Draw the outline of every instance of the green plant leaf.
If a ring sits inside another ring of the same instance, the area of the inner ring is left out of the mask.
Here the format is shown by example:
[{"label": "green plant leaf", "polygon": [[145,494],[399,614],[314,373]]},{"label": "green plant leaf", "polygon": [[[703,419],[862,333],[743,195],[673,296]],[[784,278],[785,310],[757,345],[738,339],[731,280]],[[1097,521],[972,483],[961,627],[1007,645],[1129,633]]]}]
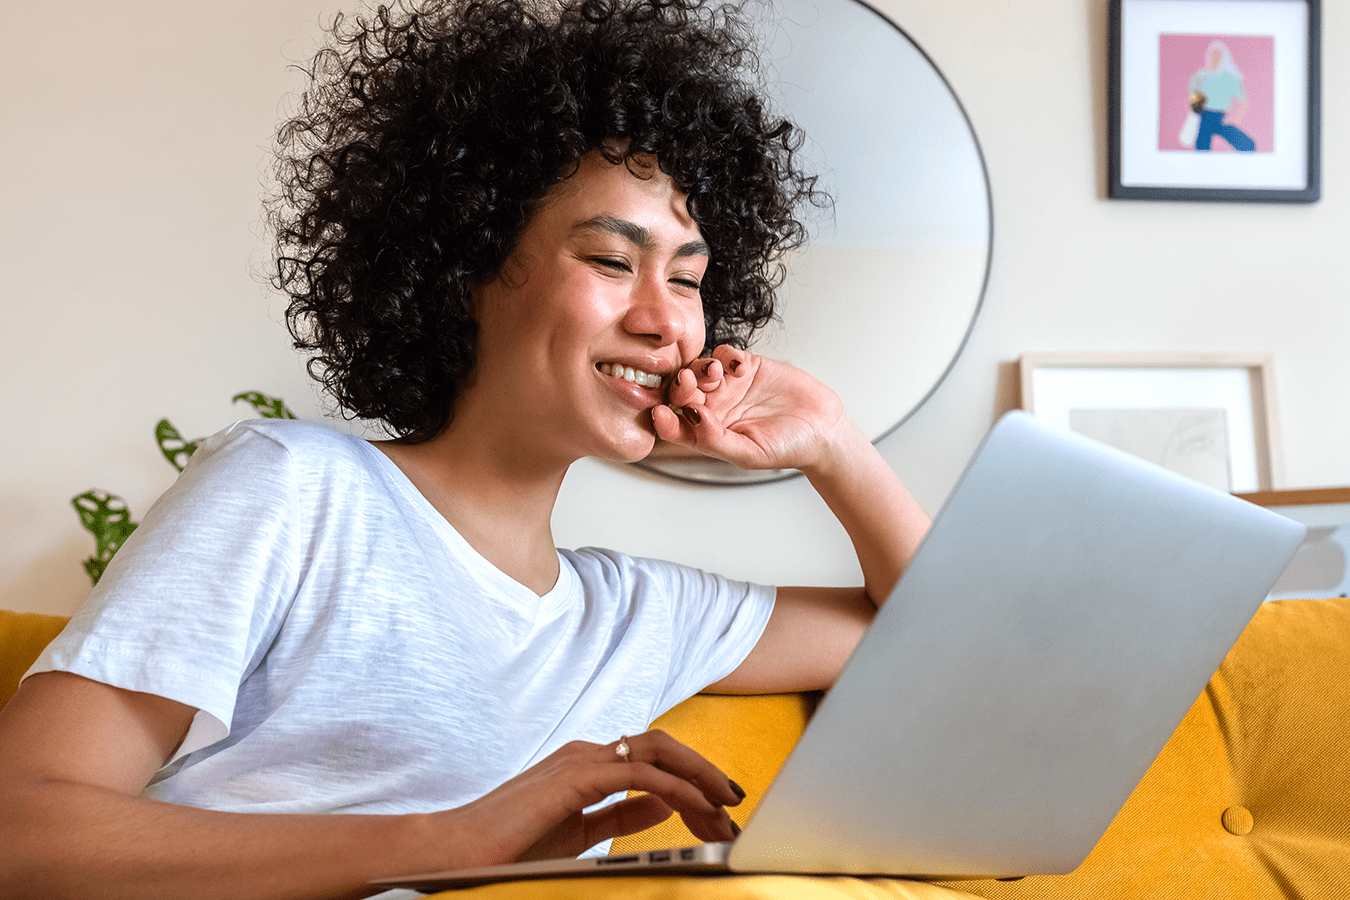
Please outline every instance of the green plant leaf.
[{"label": "green plant leaf", "polygon": [[94,556],[83,561],[83,565],[92,582],[96,585],[116,552],[137,527],[123,498],[95,489],[76,496],[71,501],[79,516],[82,524],[95,538],[96,548]]},{"label": "green plant leaf", "polygon": [[282,400],[259,392],[244,392],[232,398],[234,402],[243,401],[248,402],[262,418],[281,419],[295,419],[296,417],[286,406]]},{"label": "green plant leaf", "polygon": [[179,432],[167,419],[163,419],[156,425],[155,436],[159,447],[166,460],[180,472],[184,470],[188,460],[197,448],[198,442],[184,440]]}]

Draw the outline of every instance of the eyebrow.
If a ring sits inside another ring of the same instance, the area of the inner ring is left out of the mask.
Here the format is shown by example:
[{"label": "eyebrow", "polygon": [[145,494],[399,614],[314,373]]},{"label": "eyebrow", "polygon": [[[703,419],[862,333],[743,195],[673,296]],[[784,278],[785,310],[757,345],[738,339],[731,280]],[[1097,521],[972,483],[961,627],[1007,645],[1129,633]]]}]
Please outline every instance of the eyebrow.
[{"label": "eyebrow", "polygon": [[[644,251],[651,251],[656,245],[650,230],[639,224],[610,215],[598,215],[577,224],[576,230],[594,230],[614,234],[624,238]],[[677,246],[674,256],[678,258],[692,256],[710,256],[708,245],[702,240],[696,240]]]}]

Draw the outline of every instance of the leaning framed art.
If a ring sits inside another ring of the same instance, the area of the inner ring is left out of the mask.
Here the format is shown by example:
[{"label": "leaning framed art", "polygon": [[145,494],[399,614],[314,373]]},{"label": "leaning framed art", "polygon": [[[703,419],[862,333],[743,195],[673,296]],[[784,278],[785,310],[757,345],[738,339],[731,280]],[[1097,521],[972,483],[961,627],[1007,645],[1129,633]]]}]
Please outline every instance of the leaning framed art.
[{"label": "leaning framed art", "polygon": [[1233,492],[1268,491],[1279,485],[1281,470],[1272,358],[1266,354],[1226,353],[1158,353],[1112,354],[1034,353],[1020,357],[1021,407],[1053,426],[1075,431],[1221,490]]},{"label": "leaning framed art", "polygon": [[1108,47],[1108,196],[1120,199],[1285,202],[1312,202],[1320,198],[1320,0],[1111,0]]}]

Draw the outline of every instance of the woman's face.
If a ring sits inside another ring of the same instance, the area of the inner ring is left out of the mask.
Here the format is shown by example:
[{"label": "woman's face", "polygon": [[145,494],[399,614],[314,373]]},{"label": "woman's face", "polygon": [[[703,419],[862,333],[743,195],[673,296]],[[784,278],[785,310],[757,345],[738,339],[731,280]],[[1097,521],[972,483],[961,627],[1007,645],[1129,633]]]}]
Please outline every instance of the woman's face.
[{"label": "woman's face", "polygon": [[530,448],[568,462],[585,455],[632,462],[649,453],[655,441],[650,409],[663,402],[673,373],[696,358],[704,343],[704,321],[699,286],[708,262],[708,249],[686,208],[686,198],[654,164],[636,176],[624,165],[612,165],[595,152],[582,158],[576,173],[550,190],[497,278],[474,293],[479,328],[477,362],[468,391],[493,404],[490,408]]}]

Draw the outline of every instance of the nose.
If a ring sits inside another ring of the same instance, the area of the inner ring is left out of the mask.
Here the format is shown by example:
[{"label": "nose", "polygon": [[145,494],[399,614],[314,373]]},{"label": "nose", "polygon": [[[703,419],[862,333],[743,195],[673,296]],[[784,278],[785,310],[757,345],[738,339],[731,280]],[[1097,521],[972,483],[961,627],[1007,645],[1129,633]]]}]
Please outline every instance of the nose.
[{"label": "nose", "polygon": [[623,323],[625,329],[631,334],[648,339],[658,346],[666,346],[683,343],[690,338],[696,339],[698,346],[695,350],[702,348],[704,327],[702,303],[695,291],[684,297],[675,291],[660,275],[654,273],[636,283]]}]

